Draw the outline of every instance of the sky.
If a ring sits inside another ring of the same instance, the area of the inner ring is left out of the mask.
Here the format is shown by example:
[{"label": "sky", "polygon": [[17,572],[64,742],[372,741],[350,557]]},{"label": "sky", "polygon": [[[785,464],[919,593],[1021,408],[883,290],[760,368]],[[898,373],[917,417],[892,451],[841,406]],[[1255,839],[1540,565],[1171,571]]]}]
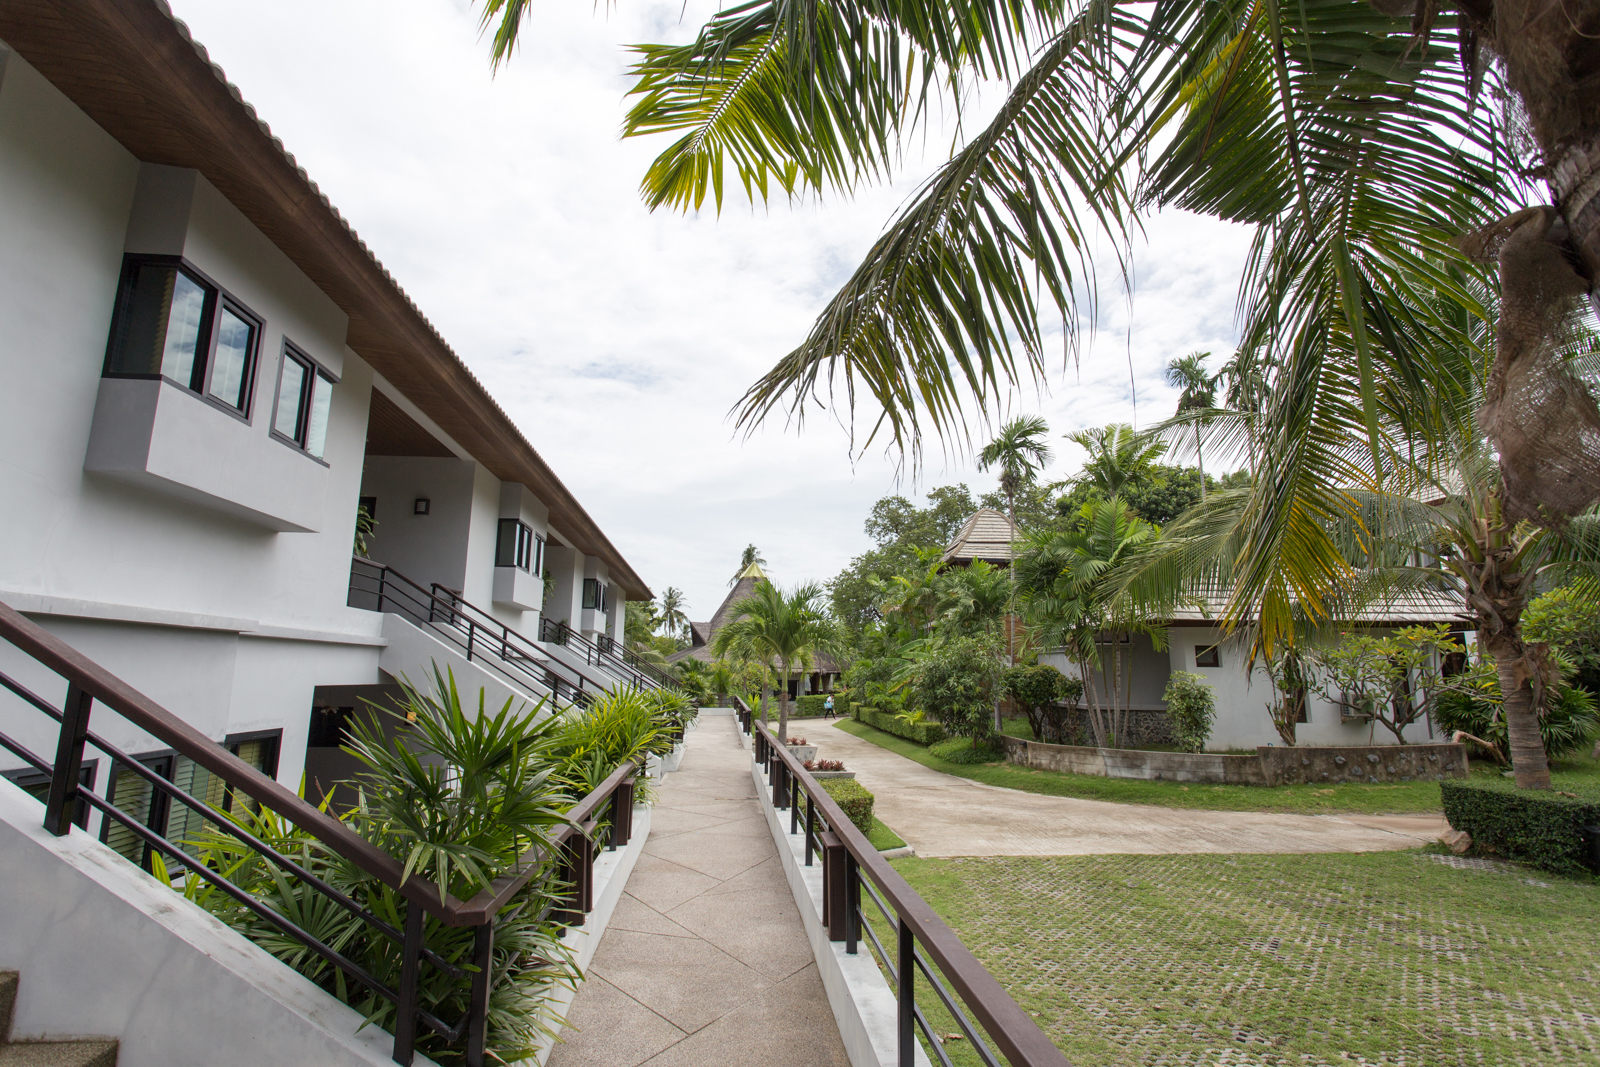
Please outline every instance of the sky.
[{"label": "sky", "polygon": [[[683,589],[692,619],[707,619],[723,597],[744,545],[756,544],[780,584],[827,579],[872,545],[861,525],[877,498],[965,481],[977,494],[995,488],[994,475],[976,471],[970,455],[932,449],[914,479],[894,454],[852,452],[847,412],[812,413],[800,432],[779,421],[736,435],[729,412],[748,386],[796,345],[899,207],[945,156],[956,130],[938,126],[911,146],[893,184],[861,190],[854,197],[752,205],[736,192],[717,213],[650,212],[637,195],[638,181],[668,137],[621,140],[630,43],[687,41],[717,6],[704,1],[535,4],[516,58],[494,74],[473,6],[459,0],[277,0],[170,0],[174,10],[654,591]],[[1169,358],[1208,349],[1218,367],[1235,344],[1234,302],[1249,235],[1237,227],[1174,211],[1149,221],[1127,281],[1113,268],[1101,275],[1102,310],[1074,365],[1056,364],[1044,394],[1029,389],[1007,399],[999,415],[1042,414],[1055,436],[1120,420],[1146,425],[1172,414],[1177,394],[1161,378]],[[1050,480],[1072,475],[1082,454],[1059,438]],[[1002,98],[992,86],[976,101],[979,114]]]}]

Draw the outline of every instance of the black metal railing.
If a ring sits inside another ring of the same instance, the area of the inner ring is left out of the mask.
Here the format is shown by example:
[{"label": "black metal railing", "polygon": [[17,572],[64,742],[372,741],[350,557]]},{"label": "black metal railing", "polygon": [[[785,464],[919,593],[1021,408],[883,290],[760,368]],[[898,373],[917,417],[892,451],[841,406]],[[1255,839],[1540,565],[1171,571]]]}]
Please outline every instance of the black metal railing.
[{"label": "black metal railing", "polygon": [[428,629],[462,651],[469,662],[475,662],[517,686],[539,692],[542,688],[560,701],[585,706],[612,687],[616,681],[588,676],[573,666],[551,657],[535,642],[439,584],[427,589],[389,566],[358,556],[353,559],[347,603],[352,607],[396,614]]},{"label": "black metal railing", "polygon": [[[68,834],[89,808],[143,842],[146,856],[160,853],[170,874],[191,872],[397,1008],[392,1058],[401,1065],[412,1063],[419,1029],[428,1028],[453,1046],[464,1042],[468,1067],[483,1066],[496,917],[535,877],[549,878],[558,903],[551,917],[567,925],[582,925],[593,903],[593,868],[599,827],[607,823],[606,848],[625,847],[631,836],[636,764],[626,763],[566,813],[568,822],[521,856],[516,866],[469,900],[460,900],[419,875],[403,876],[405,867],[342,823],[259,771],[8,606],[0,602],[0,637],[66,682],[66,697],[60,709],[9,675],[0,673],[0,685],[21,700],[5,704],[0,745],[48,780],[43,826],[56,837]],[[141,776],[161,803],[189,808],[290,878],[299,880],[402,948],[399,986],[391,986],[167,837],[85,784],[85,749],[97,750],[115,766]],[[324,847],[402,895],[406,903],[402,930],[383,920],[201,799],[110,743],[89,725],[96,703],[224,783],[229,794],[263,806],[321,842]],[[469,987],[468,1010],[453,1024],[442,1020],[419,998],[420,968],[425,964]],[[448,926],[475,929],[471,966],[457,966],[430,950],[424,937],[425,913]],[[12,736],[19,712],[31,707],[58,724],[55,758],[49,761]]]},{"label": "black metal railing", "polygon": [[565,622],[541,617],[539,633],[541,642],[561,646],[584,658],[586,664],[601,667],[614,673],[630,684],[640,688],[681,688],[681,682],[670,673],[642,659],[608,636],[599,634],[597,641],[591,641]]},{"label": "black metal railing", "polygon": [[878,852],[816,780],[741,699],[734,698],[741,729],[752,737],[754,758],[766,773],[775,809],[790,812],[789,833],[804,834],[806,867],[821,859],[823,866],[823,921],[831,941],[844,942],[846,954],[856,954],[862,942],[867,943],[897,996],[897,1066],[914,1067],[919,1041],[942,1067],[953,1067],[942,1038],[915,999],[918,984],[925,984],[958,1026],[967,1043],[987,1067],[1000,1067],[1002,1059],[1012,1067],[1070,1067],[1067,1060],[940,918]]}]

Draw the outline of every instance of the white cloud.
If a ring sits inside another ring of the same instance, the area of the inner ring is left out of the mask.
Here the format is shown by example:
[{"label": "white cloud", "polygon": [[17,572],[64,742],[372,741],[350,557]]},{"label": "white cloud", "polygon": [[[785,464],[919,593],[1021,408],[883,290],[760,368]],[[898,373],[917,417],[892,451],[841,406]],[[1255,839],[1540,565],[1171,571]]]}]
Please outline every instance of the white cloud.
[{"label": "white cloud", "polygon": [[[652,587],[681,586],[695,618],[709,617],[744,544],[759,544],[780,582],[829,577],[869,543],[860,526],[874,499],[897,488],[895,464],[875,450],[851,462],[847,433],[828,417],[811,417],[800,436],[776,424],[742,440],[725,416],[747,386],[802,338],[814,317],[937,158],[912,158],[900,181],[845,201],[763,208],[730,199],[721,215],[650,213],[637,196],[638,179],[665,139],[620,141],[629,42],[687,39],[715,7],[706,2],[538,5],[517,57],[492,78],[474,10],[458,0],[354,0],[243,5],[227,0],[173,0],[180,16]],[[1231,352],[1234,290],[1246,240],[1240,231],[1192,216],[1157,219],[1135,259],[1137,297],[1130,320],[1114,275],[1102,278],[1103,314],[1077,365],[1055,373],[1047,397],[1016,397],[1012,411],[1042,411],[1058,432],[1132,418],[1129,359],[1142,423],[1169,414],[1174,394],[1160,379],[1165,359],[1196,348]],[[994,485],[964,462],[943,466],[936,452],[920,486],[964,479],[978,492]],[[1072,470],[1079,458],[1067,453],[1054,469]],[[925,141],[937,150],[949,136],[933,133]]]}]

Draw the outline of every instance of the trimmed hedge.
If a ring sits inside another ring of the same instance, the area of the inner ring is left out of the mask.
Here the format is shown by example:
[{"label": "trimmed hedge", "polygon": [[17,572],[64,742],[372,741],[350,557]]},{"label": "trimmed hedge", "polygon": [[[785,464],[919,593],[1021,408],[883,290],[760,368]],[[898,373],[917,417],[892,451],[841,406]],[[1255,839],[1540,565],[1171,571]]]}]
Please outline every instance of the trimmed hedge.
[{"label": "trimmed hedge", "polygon": [[871,707],[859,707],[856,717],[861,722],[897,736],[925,745],[930,745],[946,739],[948,735],[943,726],[936,722],[928,720],[913,724],[905,722],[895,716],[883,713]]},{"label": "trimmed hedge", "polygon": [[981,742],[975,747],[970,738],[954,737],[929,746],[929,754],[952,763],[967,765],[1005,761],[1005,754],[994,741]]},{"label": "trimmed hedge", "polygon": [[792,715],[803,718],[814,717],[820,717],[826,714],[825,705],[826,695],[809,694],[797,697],[793,703]]},{"label": "trimmed hedge", "polygon": [[864,834],[870,834],[873,822],[874,795],[854,779],[822,779],[818,783],[841,808],[854,825]]},{"label": "trimmed hedge", "polygon": [[1517,790],[1508,779],[1441,782],[1444,812],[1452,828],[1470,833],[1475,848],[1533,864],[1556,873],[1573,874],[1589,871],[1587,852],[1581,828],[1600,824],[1600,790],[1586,789],[1576,797],[1562,795],[1556,791]]}]

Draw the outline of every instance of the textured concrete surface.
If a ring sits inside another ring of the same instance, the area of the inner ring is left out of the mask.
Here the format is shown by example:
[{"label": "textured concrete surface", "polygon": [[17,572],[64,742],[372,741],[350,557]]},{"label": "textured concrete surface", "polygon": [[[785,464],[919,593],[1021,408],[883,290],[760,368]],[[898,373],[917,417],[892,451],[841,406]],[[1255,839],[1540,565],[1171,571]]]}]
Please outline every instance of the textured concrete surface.
[{"label": "textured concrete surface", "polygon": [[819,758],[841,759],[876,796],[875,814],[923,856],[1024,856],[1100,854],[1357,852],[1413,848],[1432,841],[1447,827],[1442,815],[1308,815],[1192,810],[1039,795],[987,785],[937,772],[840,730],[817,723],[806,736],[819,744]]},{"label": "textured concrete surface", "polygon": [[568,1016],[568,1027],[548,1060],[549,1067],[616,1067],[759,1064],[769,1067],[847,1067],[848,1063],[801,920],[754,790],[746,751],[740,745],[732,717],[705,716],[690,737],[680,770],[665,777],[653,815],[651,833]]}]

